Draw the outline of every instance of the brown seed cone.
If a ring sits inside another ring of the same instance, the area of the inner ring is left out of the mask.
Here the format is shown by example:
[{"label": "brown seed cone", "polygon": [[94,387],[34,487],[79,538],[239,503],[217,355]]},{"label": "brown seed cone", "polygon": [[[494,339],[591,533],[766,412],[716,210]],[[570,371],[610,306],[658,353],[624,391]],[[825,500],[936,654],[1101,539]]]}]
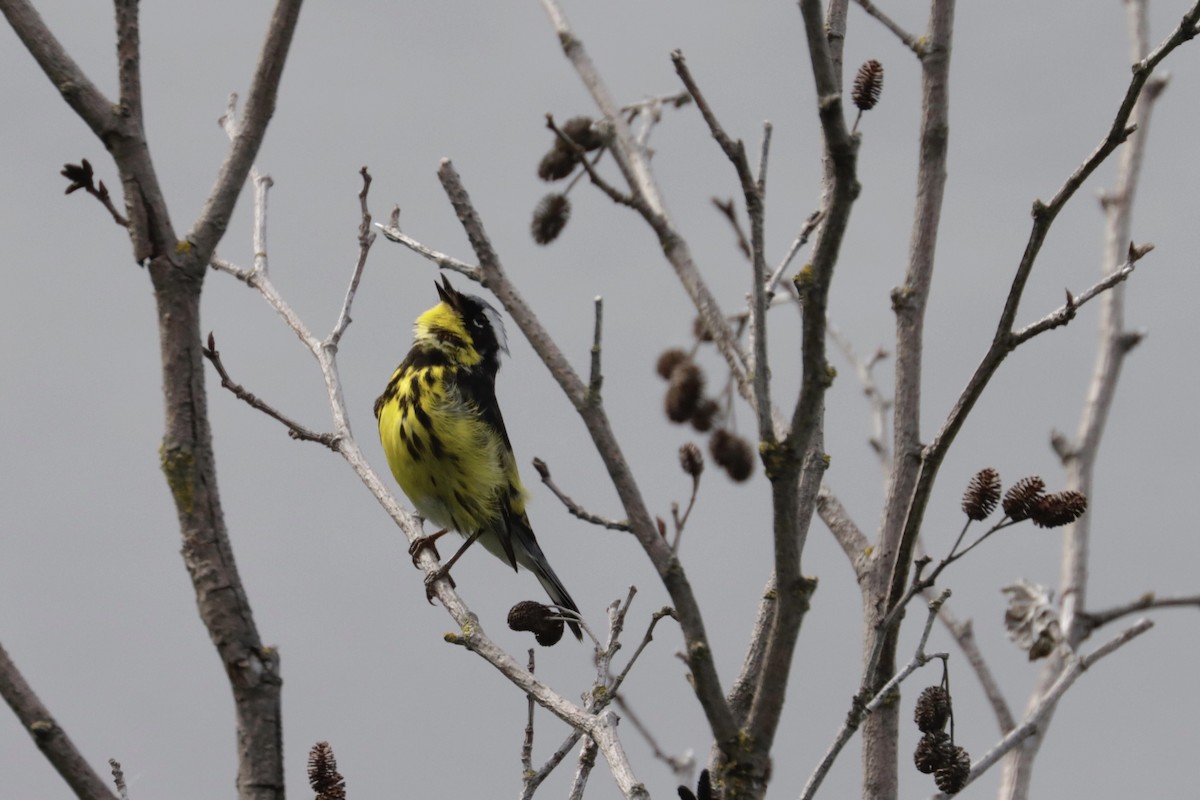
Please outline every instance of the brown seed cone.
[{"label": "brown seed cone", "polygon": [[563,637],[564,622],[555,609],[535,601],[528,600],[519,602],[511,608],[507,618],[507,623],[511,630],[533,632],[539,645],[546,647],[553,646]]},{"label": "brown seed cone", "polygon": [[680,463],[685,473],[697,479],[703,471],[704,467],[704,458],[698,446],[694,443],[688,442],[681,446],[679,450]]},{"label": "brown seed cone", "polygon": [[952,795],[957,793],[965,787],[970,771],[971,763],[969,754],[962,748],[955,746],[953,750],[953,755],[950,763],[936,770],[934,774],[935,782],[942,792]]},{"label": "brown seed cone", "polygon": [[678,423],[686,422],[692,417],[703,397],[704,381],[704,374],[698,366],[689,361],[683,361],[673,369],[664,405],[666,414],[671,421]]},{"label": "brown seed cone", "polygon": [[565,195],[558,193],[551,193],[544,196],[535,209],[531,226],[531,234],[536,243],[540,245],[546,245],[558,237],[568,221],[570,214],[570,203]]},{"label": "brown seed cone", "polygon": [[336,760],[332,749],[328,742],[322,741],[315,744],[310,751],[308,763],[308,775],[311,789],[317,794],[315,800],[345,800],[346,796],[344,777],[337,771]]},{"label": "brown seed cone", "polygon": [[1000,498],[1001,490],[1001,484],[1000,477],[997,471],[991,468],[985,468],[975,474],[964,493],[962,504],[962,509],[969,519],[979,521],[987,518],[995,509]]},{"label": "brown seed cone", "polygon": [[573,172],[578,161],[576,154],[560,142],[556,140],[555,144],[543,157],[539,163],[537,170],[537,174],[540,179],[547,182],[557,181],[567,177]]},{"label": "brown seed cone", "polygon": [[883,82],[883,65],[878,61],[873,59],[866,62],[860,67],[854,82],[852,93],[853,102],[860,110],[865,111],[871,110],[878,103],[881,93]]},{"label": "brown seed cone", "polygon": [[950,764],[953,757],[953,745],[948,734],[942,731],[938,730],[926,733],[919,741],[914,753],[914,762],[917,770],[925,774],[932,774],[938,769]]},{"label": "brown seed cone", "polygon": [[1072,523],[1084,514],[1087,508],[1087,497],[1078,491],[1068,490],[1041,497],[1030,510],[1030,516],[1035,525],[1045,528],[1059,527]]},{"label": "brown seed cone", "polygon": [[[578,116],[570,119],[562,125],[561,130],[576,144],[585,151],[593,151],[603,146],[604,142],[603,137],[594,129],[592,117],[584,116]],[[560,139],[557,144],[562,144]]]},{"label": "brown seed cone", "polygon": [[710,451],[716,464],[724,469],[731,479],[738,483],[746,480],[752,475],[754,467],[754,455],[752,445],[744,439],[724,429],[719,429],[713,434],[710,440]]},{"label": "brown seed cone", "polygon": [[943,730],[949,718],[951,708],[950,697],[945,688],[939,685],[935,685],[924,688],[917,701],[914,712],[914,719],[919,730],[925,733]]},{"label": "brown seed cone", "polygon": [[1027,519],[1030,515],[1033,508],[1039,500],[1045,487],[1044,481],[1039,476],[1030,476],[1021,479],[1006,492],[1002,500],[1002,507],[1006,515],[1015,522]]},{"label": "brown seed cone", "polygon": [[684,361],[688,360],[688,355],[684,350],[677,348],[671,348],[662,352],[659,356],[656,362],[656,371],[664,380],[669,380],[676,366]]},{"label": "brown seed cone", "polygon": [[720,410],[720,404],[715,400],[710,398],[706,398],[699,403],[691,418],[692,427],[699,432],[707,432],[712,429],[715,420]]}]

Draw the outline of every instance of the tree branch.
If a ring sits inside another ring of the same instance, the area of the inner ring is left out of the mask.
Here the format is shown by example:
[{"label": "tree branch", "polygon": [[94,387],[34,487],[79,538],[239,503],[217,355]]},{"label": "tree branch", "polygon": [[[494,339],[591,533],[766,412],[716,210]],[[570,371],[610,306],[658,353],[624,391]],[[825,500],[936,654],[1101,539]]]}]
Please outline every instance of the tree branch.
[{"label": "tree branch", "polygon": [[195,249],[202,265],[207,264],[213,251],[225,232],[239,194],[254,161],[274,111],[283,70],[299,16],[301,0],[277,0],[246,100],[237,133],[199,217],[186,238]]},{"label": "tree branch", "polygon": [[38,748],[80,800],[116,800],[105,781],[93,770],[26,681],[5,650],[0,645],[0,695],[13,711],[21,725],[31,737]]},{"label": "tree branch", "polygon": [[[1009,732],[981,758],[972,765],[969,777],[964,785],[968,785],[985,772],[1006,754],[1026,739],[1039,731],[1061,697],[1082,674],[1100,660],[1151,628],[1154,622],[1142,619],[1085,657],[1072,654],[1068,658],[1065,667],[1050,688],[1026,714],[1021,724]],[[936,795],[939,800],[946,800],[947,795]]]}]

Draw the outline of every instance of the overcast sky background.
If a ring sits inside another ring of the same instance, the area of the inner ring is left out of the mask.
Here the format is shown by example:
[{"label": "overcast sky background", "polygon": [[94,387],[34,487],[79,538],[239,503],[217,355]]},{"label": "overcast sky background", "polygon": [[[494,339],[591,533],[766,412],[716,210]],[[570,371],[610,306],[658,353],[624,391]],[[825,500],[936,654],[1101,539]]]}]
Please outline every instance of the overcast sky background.
[{"label": "overcast sky background", "polygon": [[[0,26],[1,338],[0,641],[84,754],[102,773],[110,756],[123,762],[133,799],[231,797],[235,774],[233,710],[224,672],[196,615],[172,504],[157,463],[162,421],[157,332],[149,277],[133,262],[127,236],[90,197],[63,194],[62,164],[88,157],[108,186],[120,186],[105,150],[59,97],[7,26]],[[546,190],[534,170],[551,139],[542,117],[594,112],[538,3],[314,2],[304,9],[258,167],[273,177],[268,234],[272,278],[314,332],[332,326],[357,254],[359,167],[372,170],[371,210],[381,222],[398,202],[407,233],[458,258],[474,259],[434,174],[440,158],[452,157],[513,280],[580,371],[587,372],[594,295],[605,296],[605,403],[652,510],[665,517],[690,489],[675,452],[694,436],[664,420],[653,362],[661,348],[688,344],[693,312],[643,222],[583,185],[571,193],[575,214],[559,242],[541,249],[527,235],[531,209]],[[353,798],[515,796],[526,699],[480,660],[441,641],[453,621],[426,603],[402,537],[341,460],[319,446],[291,441],[281,426],[222,391],[210,372],[210,402],[224,513],[262,638],[281,650],[287,778],[292,796],[305,797],[304,761],[313,742],[330,740]],[[927,328],[923,432],[932,436],[986,347],[1030,228],[1030,203],[1051,196],[1106,132],[1129,77],[1123,2],[960,3],[952,63],[950,175]],[[1133,232],[1158,246],[1129,281],[1127,323],[1150,334],[1126,363],[1089,507],[1094,531],[1091,606],[1114,606],[1148,591],[1195,594],[1196,383],[1200,44],[1188,44],[1167,61],[1172,79],[1155,112]],[[679,47],[726,129],[757,151],[763,119],[775,124],[768,179],[767,261],[777,264],[818,199],[819,134],[801,20],[794,3],[608,2],[563,7],[619,102],[681,90],[668,56]],[[1061,705],[1035,770],[1035,796],[1186,796],[1195,791],[1200,638],[1194,610],[1155,613],[1156,628],[1082,677]],[[549,558],[597,631],[608,603],[639,587],[626,630],[627,655],[666,596],[633,538],[575,521],[540,484],[528,463],[541,456],[564,489],[596,514],[621,513],[578,418],[512,325],[512,357],[501,370],[497,393],[533,499],[531,518]],[[147,3],[142,10],[143,77],[149,142],[177,232],[189,229],[228,146],[216,122],[231,91],[245,92],[269,13],[269,3]],[[862,188],[831,296],[831,319],[863,354],[892,344],[889,290],[901,281],[908,249],[920,98],[917,60],[876,23],[852,8],[846,51],[847,77],[868,57],[886,65],[882,103],[862,120]],[[1095,305],[1069,326],[1026,344],[1005,363],[947,459],[926,520],[925,542],[943,555],[960,528],[959,494],[975,470],[993,465],[1008,484],[1036,472],[1055,490],[1063,479],[1047,435],[1074,431],[1094,352]],[[802,566],[821,581],[800,639],[770,794],[795,797],[843,718],[859,681],[860,601],[845,559],[820,521],[814,523]],[[710,468],[683,542],[682,558],[701,600],[724,684],[735,678],[769,564],[768,485],[761,475],[737,488]],[[372,251],[339,361],[355,433],[375,468],[387,475],[370,407],[409,345],[412,319],[435,301],[431,264],[380,237]],[[749,272],[709,197],[737,195],[735,176],[693,107],[667,112],[651,138],[665,200],[726,311],[740,309]],[[235,380],[312,428],[331,427],[315,362],[256,293],[224,274],[209,275],[202,313]],[[958,616],[974,618],[979,642],[1018,715],[1039,670],[1004,638],[1002,586],[1020,577],[1056,586],[1060,536],[1024,525],[1005,532],[943,575]],[[1019,322],[1039,318],[1098,278],[1103,233],[1096,191],[1112,184],[1116,159],[1086,185],[1055,225],[1026,293]],[[667,620],[624,690],[665,751],[704,758],[711,740],[675,653],[682,638]],[[877,527],[883,486],[868,445],[869,411],[849,364],[834,354],[840,375],[828,396],[828,481],[864,530]],[[530,574],[513,575],[480,551],[455,568],[459,589],[491,635],[520,657],[531,642],[503,626],[509,606],[542,593]],[[52,30],[110,98],[117,97],[111,4],[39,2]],[[9,713],[0,714],[0,794],[14,798],[68,798],[68,791]],[[940,628],[930,647],[951,650],[958,742],[979,757],[999,736],[966,663]],[[589,688],[593,674],[589,649],[570,641],[537,652],[539,674],[570,699]],[[784,404],[799,382],[796,316],[787,310],[771,320],[776,397]],[[901,794],[926,797],[933,783],[910,767],[912,698],[940,673],[934,666],[905,685]],[[621,729],[638,776],[656,797],[674,797],[676,781],[628,724]],[[219,255],[250,265],[250,192],[244,193]],[[823,797],[858,795],[857,737],[831,773]],[[1154,0],[1151,31],[1156,44],[1186,10],[1184,0]],[[538,716],[535,765],[562,742],[566,728],[543,712]],[[924,29],[923,4],[885,4],[908,30]],[[602,765],[588,797],[618,796]],[[922,614],[909,614],[901,654],[912,653]],[[996,769],[962,796],[990,797]],[[562,797],[570,764],[541,792]],[[704,353],[710,383],[723,382],[719,361]],[[738,429],[753,432],[752,413],[738,406]]]}]

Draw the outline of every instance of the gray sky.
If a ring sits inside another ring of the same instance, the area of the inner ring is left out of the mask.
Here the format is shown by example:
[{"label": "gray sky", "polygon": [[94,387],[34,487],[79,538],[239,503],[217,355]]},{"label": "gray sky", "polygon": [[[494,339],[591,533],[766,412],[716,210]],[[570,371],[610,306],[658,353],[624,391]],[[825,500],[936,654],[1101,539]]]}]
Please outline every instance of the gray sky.
[{"label": "gray sky", "polygon": [[[231,793],[235,771],[232,709],[224,673],[196,615],[170,498],[156,464],[163,423],[153,295],[124,234],[90,197],[63,194],[62,164],[88,157],[109,186],[119,185],[110,160],[8,30],[0,25],[2,328],[0,640],[85,755],[100,769],[110,756],[124,763],[133,797],[207,798]],[[687,345],[693,313],[647,229],[633,214],[578,186],[570,225],[556,244],[540,249],[528,237],[529,213],[546,189],[533,170],[551,140],[542,116],[593,112],[538,3],[423,2],[312,4],[304,10],[258,168],[274,177],[268,232],[272,277],[314,331],[332,326],[355,258],[360,165],[372,170],[371,209],[380,221],[397,202],[408,234],[464,260],[473,257],[433,174],[440,158],[452,157],[514,281],[579,369],[586,370],[593,295],[605,296],[605,403],[651,507],[664,518],[689,489],[675,450],[692,436],[664,420],[653,359],[664,346]],[[402,537],[336,455],[301,442],[209,381],[224,512],[261,635],[282,652],[287,780],[294,797],[307,794],[302,768],[312,742],[330,740],[353,797],[515,795],[525,699],[480,660],[441,641],[453,621],[426,603]],[[1123,3],[1078,1],[959,5],[953,59],[950,176],[928,321],[923,430],[932,435],[985,349],[1028,232],[1031,201],[1049,197],[1105,133],[1129,79]],[[1194,594],[1200,547],[1184,502],[1194,491],[1200,168],[1192,153],[1200,116],[1200,44],[1170,57],[1171,85],[1157,107],[1135,220],[1135,239],[1158,245],[1129,283],[1127,323],[1150,333],[1127,363],[1090,503],[1094,533],[1091,604],[1102,609],[1143,593]],[[768,260],[776,263],[817,201],[818,133],[800,18],[794,3],[696,4],[613,1],[564,9],[621,102],[680,90],[667,54],[678,46],[726,128],[756,150],[765,118],[775,125],[768,181]],[[1181,796],[1194,785],[1198,703],[1190,688],[1200,651],[1194,611],[1160,612],[1155,630],[1084,676],[1061,706],[1036,768],[1039,796]],[[626,654],[666,596],[633,538],[578,523],[537,483],[528,461],[543,457],[561,486],[596,514],[620,513],[580,423],[525,342],[510,328],[512,351],[497,388],[533,500],[530,516],[551,561],[594,628],[603,629],[605,605],[638,586]],[[268,14],[267,3],[148,4],[142,11],[143,70],[150,144],[177,230],[188,229],[228,145],[216,123],[230,91],[245,91]],[[896,39],[852,8],[846,64],[877,57],[887,68],[882,103],[862,121],[861,192],[833,290],[830,317],[863,354],[892,342],[888,291],[901,280],[909,243],[920,69]],[[1088,306],[1073,324],[1024,346],[1003,367],[945,464],[923,534],[933,553],[944,553],[960,527],[959,494],[976,469],[994,465],[1007,483],[1037,472],[1055,489],[1064,480],[1046,441],[1052,428],[1073,432],[1091,364],[1096,311]],[[803,631],[775,763],[772,796],[795,796],[829,742],[859,681],[859,598],[844,558],[818,521],[804,556],[804,570],[822,581]],[[769,565],[768,487],[762,477],[737,488],[710,469],[683,543],[683,561],[699,593],[725,685],[735,676]],[[374,247],[339,360],[355,432],[374,466],[386,474],[370,406],[409,345],[411,320],[434,302],[432,266],[381,237]],[[651,138],[665,199],[726,310],[741,306],[749,272],[708,198],[737,194],[735,176],[693,108],[667,112]],[[225,275],[210,274],[202,313],[235,380],[312,427],[330,428],[316,365],[257,294]],[[958,616],[974,618],[979,641],[1018,713],[1038,672],[1003,636],[1001,586],[1019,577],[1057,584],[1059,536],[1025,525],[1008,531],[944,574]],[[1025,295],[1020,321],[1038,318],[1096,280],[1103,224],[1094,193],[1112,182],[1112,164],[1087,184],[1056,224]],[[678,630],[664,622],[625,691],[665,751],[707,753],[706,727],[684,679]],[[835,356],[841,375],[828,396],[829,481],[864,530],[876,527],[882,494],[865,405],[851,368]],[[530,643],[502,625],[513,602],[542,595],[531,575],[513,576],[480,551],[455,568],[459,588],[490,634],[519,655]],[[109,96],[116,96],[111,6],[40,2],[51,28]],[[0,770],[7,798],[61,798],[69,793],[10,714],[0,714]],[[951,650],[958,741],[977,757],[999,736],[971,673],[940,629],[931,647]],[[570,699],[590,686],[590,651],[569,641],[538,653],[538,672]],[[797,386],[798,345],[793,314],[771,322],[779,398]],[[656,796],[673,797],[675,782],[629,725],[622,728],[638,776]],[[218,253],[243,265],[252,259],[246,198]],[[857,794],[857,743],[831,773],[826,796]],[[1182,0],[1154,0],[1152,41],[1160,41],[1186,7]],[[562,742],[564,726],[539,715],[535,763]],[[926,796],[933,785],[901,761],[903,796]],[[924,8],[906,3],[893,11],[909,30],[922,28]],[[938,679],[934,668],[905,686],[905,719],[919,687]],[[589,797],[617,796],[601,768]],[[911,613],[901,653],[910,653],[919,629]],[[990,796],[998,771],[964,794]],[[569,774],[562,769],[545,796],[560,796]],[[723,381],[718,360],[705,356],[710,382]],[[750,410],[738,407],[737,425],[752,432]]]}]

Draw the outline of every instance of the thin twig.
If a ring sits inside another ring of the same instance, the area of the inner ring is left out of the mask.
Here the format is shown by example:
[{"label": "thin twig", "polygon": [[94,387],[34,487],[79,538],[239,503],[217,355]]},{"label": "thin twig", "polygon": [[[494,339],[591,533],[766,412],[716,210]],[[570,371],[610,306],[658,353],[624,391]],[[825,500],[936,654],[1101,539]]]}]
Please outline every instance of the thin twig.
[{"label": "thin twig", "polygon": [[350,310],[362,275],[365,267],[369,251],[375,240],[375,234],[371,231],[372,217],[368,208],[367,197],[372,179],[365,165],[360,170],[363,182],[362,189],[359,196],[362,219],[358,231],[359,254],[337,321],[326,342],[327,347],[336,349],[344,332],[351,321]]},{"label": "thin twig", "polygon": [[1154,592],[1149,592],[1135,600],[1122,605],[1096,612],[1086,611],[1081,613],[1081,622],[1084,626],[1087,635],[1099,628],[1131,614],[1152,609],[1184,607],[1200,607],[1200,595],[1158,597]]},{"label": "thin twig", "polygon": [[[1052,711],[1061,697],[1082,674],[1097,662],[1153,627],[1153,621],[1142,619],[1085,657],[1072,654],[1068,656],[1066,665],[1052,686],[1039,699],[1037,704],[1027,712],[1021,724],[1010,731],[983,756],[972,765],[969,777],[964,785],[968,785],[982,774],[1007,753],[1039,730],[1045,719]],[[946,795],[936,795],[941,800],[945,800]]]},{"label": "thin twig", "polygon": [[951,596],[948,588],[929,604],[929,611],[923,631],[912,659],[872,696],[864,700],[859,696],[855,697],[851,709],[821,761],[808,780],[801,795],[801,800],[811,800],[814,796],[838,756],[868,715],[880,708],[894,689],[914,671],[935,658],[947,658],[945,653],[927,655],[924,649],[931,632],[933,623],[942,605]]},{"label": "thin twig", "polygon": [[615,704],[622,713],[624,719],[628,720],[651,748],[653,756],[667,765],[680,783],[686,785],[691,783],[695,762],[694,754],[689,750],[682,756],[673,756],[663,751],[648,728],[634,711],[623,695],[619,694],[615,696]]},{"label": "thin twig", "polygon": [[282,423],[288,430],[288,435],[297,440],[318,442],[335,451],[338,451],[339,437],[332,433],[317,433],[294,421],[231,379],[222,362],[219,351],[216,350],[214,334],[210,333],[208,338],[207,347],[202,349],[202,353],[213,365],[221,379],[222,387],[227,389],[244,402]]},{"label": "thin twig", "polygon": [[541,458],[535,458],[532,463],[544,483],[564,505],[571,514],[584,521],[613,530],[628,532],[632,530],[628,522],[613,520],[590,513],[574,501],[559,489],[552,479],[547,465]]},{"label": "thin twig", "polygon": [[788,251],[784,258],[766,282],[767,297],[772,300],[784,273],[801,248],[807,243],[812,233],[817,227],[823,218],[823,212],[820,208],[810,214],[790,246]]},{"label": "thin twig", "polygon": [[603,298],[597,295],[594,299],[594,325],[593,342],[590,354],[591,358],[590,367],[589,387],[588,391],[590,403],[600,403],[603,379],[601,368],[601,348],[603,317]]},{"label": "thin twig", "polygon": [[698,492],[701,477],[699,473],[692,476],[692,486],[689,500],[684,513],[680,516],[678,503],[672,503],[672,514],[675,531],[675,535],[672,545],[672,551],[678,555],[682,532],[694,507]]},{"label": "thin twig", "polygon": [[[521,753],[522,771],[527,783],[528,777],[533,774],[532,761],[532,755],[534,740],[534,715],[536,704],[533,695],[527,694],[527,720],[524,732]],[[534,650],[530,647],[528,654],[527,669],[531,675],[535,673],[535,657]]]},{"label": "thin twig", "polygon": [[436,264],[438,268],[453,271],[463,275],[476,282],[480,281],[481,272],[478,266],[471,265],[428,247],[405,234],[399,229],[399,218],[400,210],[398,206],[393,208],[388,224],[375,223],[387,239],[401,244]]},{"label": "thin twig", "polygon": [[1013,347],[1019,346],[1029,339],[1044,332],[1067,324],[1074,318],[1079,307],[1123,282],[1134,272],[1137,260],[1154,248],[1152,244],[1136,247],[1130,244],[1129,259],[1114,272],[1099,281],[1076,298],[1068,290],[1065,304],[1045,317],[1018,330],[1013,332],[1011,342]]},{"label": "thin twig", "polygon": [[633,195],[619,190],[600,175],[587,155],[585,150],[581,147],[562,131],[554,121],[553,115],[547,113],[546,118],[547,126],[555,133],[559,140],[566,147],[575,153],[576,159],[584,168],[592,183],[616,203],[643,211],[646,210],[641,201]]},{"label": "thin twig", "polygon": [[885,483],[891,471],[892,459],[887,435],[889,414],[893,403],[881,393],[874,378],[874,367],[889,356],[888,352],[881,347],[876,349],[869,359],[861,359],[850,342],[830,320],[827,324],[827,332],[830,339],[843,355],[853,366],[863,392],[868,401],[872,426],[872,434],[867,441],[876,455],[881,467]]},{"label": "thin twig", "polygon": [[124,774],[121,765],[117,760],[110,758],[108,760],[116,789],[121,800],[129,800],[129,796]]},{"label": "thin twig", "polygon": [[86,800],[114,800],[114,796],[103,779],[95,772],[64,730],[58,724],[27,682],[4,648],[0,645],[0,695],[13,711],[22,727],[32,738],[37,747],[65,781],[75,795]]},{"label": "thin twig", "polygon": [[732,198],[724,200],[712,196],[711,201],[714,205],[728,221],[733,229],[738,248],[747,259],[752,259],[751,246],[738,218],[735,204]]},{"label": "thin twig", "polygon": [[946,604],[939,610],[939,618],[954,638],[967,660],[980,683],[995,715],[1001,734],[1005,734],[1015,727],[1016,722],[999,686],[975,640],[971,619],[959,622]]},{"label": "thin twig", "polygon": [[[596,684],[604,690],[589,692],[585,705],[587,711],[599,714],[611,703],[638,658],[652,639],[652,633],[659,620],[667,616],[677,619],[672,609],[665,607],[654,614],[642,641],[620,674],[612,678],[609,669],[612,658],[620,648],[619,635],[624,625],[624,621],[636,593],[636,588],[631,586],[624,602],[615,602],[609,606],[610,627],[607,646],[597,648],[596,658],[597,674]],[[540,785],[574,748],[583,734],[577,729],[570,733],[551,757],[535,772],[528,772],[524,781],[521,796],[522,800],[529,800]]]},{"label": "thin twig", "polygon": [[886,28],[898,37],[905,46],[919,56],[923,55],[921,41],[902,28],[868,0],[855,0],[860,7],[868,14],[878,20]]}]

